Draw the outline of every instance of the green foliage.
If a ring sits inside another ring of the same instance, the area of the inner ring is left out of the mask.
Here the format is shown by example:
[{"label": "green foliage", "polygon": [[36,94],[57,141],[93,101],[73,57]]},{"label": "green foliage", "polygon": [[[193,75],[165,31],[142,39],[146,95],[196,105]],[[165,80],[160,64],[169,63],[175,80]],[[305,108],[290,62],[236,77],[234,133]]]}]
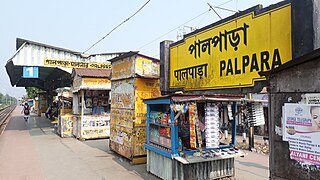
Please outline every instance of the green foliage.
[{"label": "green foliage", "polygon": [[28,98],[29,99],[34,99],[37,95],[40,91],[41,93],[41,90],[35,87],[27,87],[26,90]]},{"label": "green foliage", "polygon": [[4,95],[5,94],[0,93],[0,108],[10,105],[15,104],[17,103],[17,99],[14,97],[9,96],[8,94]]}]

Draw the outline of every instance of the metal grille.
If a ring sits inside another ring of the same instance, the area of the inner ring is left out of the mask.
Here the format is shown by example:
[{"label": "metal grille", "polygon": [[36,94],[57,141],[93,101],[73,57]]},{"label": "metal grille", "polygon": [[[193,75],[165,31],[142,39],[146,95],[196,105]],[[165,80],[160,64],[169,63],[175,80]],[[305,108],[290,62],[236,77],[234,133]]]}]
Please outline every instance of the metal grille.
[{"label": "metal grille", "polygon": [[235,172],[234,165],[234,158],[223,159],[212,161],[208,161],[196,163],[188,164],[183,164],[179,162],[174,160],[158,154],[149,150],[148,149],[147,160],[147,171],[148,171],[162,179],[169,180],[200,180],[217,179],[226,177],[230,177],[234,176]]},{"label": "metal grille", "polygon": [[177,168],[175,168],[180,170],[177,172],[178,178],[176,179],[187,180],[192,180],[196,179],[199,180],[216,179],[234,176],[234,158],[228,158],[230,159],[225,159],[212,161],[202,162],[185,165],[181,164],[182,163],[177,163]]},{"label": "metal grille", "polygon": [[173,176],[172,177],[172,172],[173,160],[166,157],[158,154],[152,151],[148,150],[147,157],[147,169],[148,171],[162,179],[169,180],[171,180]]}]

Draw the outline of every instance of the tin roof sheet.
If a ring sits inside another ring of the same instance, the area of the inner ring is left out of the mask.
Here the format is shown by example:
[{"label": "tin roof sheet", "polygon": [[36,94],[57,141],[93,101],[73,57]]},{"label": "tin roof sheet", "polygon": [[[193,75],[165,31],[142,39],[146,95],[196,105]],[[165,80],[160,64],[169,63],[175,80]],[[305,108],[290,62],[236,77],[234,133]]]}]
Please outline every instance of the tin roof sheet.
[{"label": "tin roof sheet", "polygon": [[114,58],[109,60],[110,62],[114,62],[120,60],[130,57],[134,56],[136,55],[141,56],[148,59],[155,61],[159,61],[161,60],[152,57],[141,54],[139,54],[139,51],[130,51],[126,53],[122,53],[124,54],[118,56]]}]

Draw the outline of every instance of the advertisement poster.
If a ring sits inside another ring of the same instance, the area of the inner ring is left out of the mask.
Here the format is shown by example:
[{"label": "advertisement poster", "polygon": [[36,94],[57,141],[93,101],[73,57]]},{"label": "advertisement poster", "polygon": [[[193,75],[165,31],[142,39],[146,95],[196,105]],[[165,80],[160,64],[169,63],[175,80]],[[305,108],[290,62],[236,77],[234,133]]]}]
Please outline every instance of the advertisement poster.
[{"label": "advertisement poster", "polygon": [[300,104],[286,103],[284,107],[283,132],[283,140],[288,141],[289,143],[290,154],[290,158],[306,164],[315,165],[320,166],[320,104]]}]

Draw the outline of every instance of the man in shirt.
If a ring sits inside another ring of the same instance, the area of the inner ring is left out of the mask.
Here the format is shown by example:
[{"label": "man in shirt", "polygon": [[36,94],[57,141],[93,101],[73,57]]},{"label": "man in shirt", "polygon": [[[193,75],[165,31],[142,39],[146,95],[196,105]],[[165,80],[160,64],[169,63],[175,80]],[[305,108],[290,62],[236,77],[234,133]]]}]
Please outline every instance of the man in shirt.
[{"label": "man in shirt", "polygon": [[105,112],[104,109],[105,108],[101,106],[101,101],[98,101],[97,106],[94,107],[93,110],[92,114],[95,115],[99,115]]}]

